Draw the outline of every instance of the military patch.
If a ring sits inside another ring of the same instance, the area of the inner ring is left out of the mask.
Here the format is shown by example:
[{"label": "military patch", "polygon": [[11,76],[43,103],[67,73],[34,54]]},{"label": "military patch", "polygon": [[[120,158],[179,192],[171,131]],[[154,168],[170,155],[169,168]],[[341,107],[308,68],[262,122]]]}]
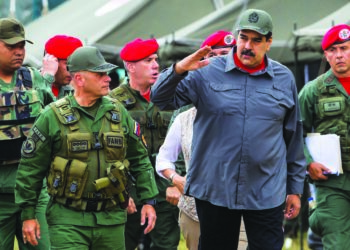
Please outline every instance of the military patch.
[{"label": "military patch", "polygon": [[82,140],[80,141],[73,141],[69,142],[71,143],[71,151],[74,152],[78,152],[87,151],[88,149],[88,141],[86,140]]},{"label": "military patch", "polygon": [[32,129],[33,133],[34,134],[43,142],[47,141],[46,140],[46,138],[43,134],[37,127],[38,126],[34,126]]},{"label": "military patch", "polygon": [[111,111],[110,114],[111,112],[111,120],[114,122],[119,123],[120,122],[120,118],[119,113]]},{"label": "military patch", "polygon": [[143,143],[146,148],[148,148],[148,146],[144,136],[143,134],[141,137]]},{"label": "military patch", "polygon": [[248,18],[248,21],[251,23],[257,23],[259,20],[259,15],[255,12],[254,12],[250,14]]},{"label": "military patch", "polygon": [[324,103],[324,108],[325,112],[329,112],[342,110],[341,109],[341,104],[338,100],[337,102],[330,102]]},{"label": "military patch", "polygon": [[233,35],[229,35],[231,34],[227,35],[224,37],[224,43],[227,45],[231,45],[234,39]]},{"label": "military patch", "polygon": [[141,129],[139,123],[135,121],[134,126],[134,134],[139,137],[140,137],[141,131]]},{"label": "military patch", "polygon": [[75,114],[69,114],[64,116],[65,120],[67,123],[71,123],[78,120],[77,119],[74,115]]},{"label": "military patch", "polygon": [[32,155],[36,148],[36,144],[34,140],[30,138],[29,138],[23,143],[22,148],[22,155],[27,156],[27,157]]},{"label": "military patch", "polygon": [[21,34],[22,32],[22,30],[19,24],[17,24],[13,26],[13,31],[18,34]]},{"label": "military patch", "polygon": [[123,147],[123,137],[119,136],[107,136],[107,146],[112,147],[119,148]]},{"label": "military patch", "polygon": [[340,39],[345,40],[349,38],[350,37],[350,33],[349,29],[342,29],[339,33],[339,38],[342,38]]}]

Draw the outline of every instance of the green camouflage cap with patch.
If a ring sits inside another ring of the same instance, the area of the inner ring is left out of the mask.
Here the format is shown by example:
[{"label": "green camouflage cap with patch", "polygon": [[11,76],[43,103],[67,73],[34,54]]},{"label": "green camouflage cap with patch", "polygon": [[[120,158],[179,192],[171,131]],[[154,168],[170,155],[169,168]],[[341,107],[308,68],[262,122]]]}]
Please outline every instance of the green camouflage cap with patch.
[{"label": "green camouflage cap with patch", "polygon": [[115,65],[110,63],[107,63],[104,58],[100,51],[95,47],[89,46],[85,46],[77,49],[68,57],[67,62],[67,67],[70,72],[86,71],[95,72],[108,72],[118,67],[118,66]]},{"label": "green camouflage cap with patch", "polygon": [[247,9],[241,16],[239,22],[236,29],[237,31],[244,30],[252,30],[257,32],[263,35],[267,35],[270,31],[272,34],[273,25],[271,16],[266,12],[262,10],[254,9]]},{"label": "green camouflage cap with patch", "polygon": [[13,45],[14,44],[24,41],[26,41],[32,44],[34,44],[29,40],[25,39],[25,33],[23,25],[17,20],[13,18],[1,18],[0,21],[0,40],[7,44]]}]

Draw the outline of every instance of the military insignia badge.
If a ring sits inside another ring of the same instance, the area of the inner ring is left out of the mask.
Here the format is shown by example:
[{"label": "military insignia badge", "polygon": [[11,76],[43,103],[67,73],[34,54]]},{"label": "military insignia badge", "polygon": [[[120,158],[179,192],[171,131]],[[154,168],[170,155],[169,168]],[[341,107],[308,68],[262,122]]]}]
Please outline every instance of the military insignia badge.
[{"label": "military insignia badge", "polygon": [[72,152],[83,152],[88,150],[88,141],[86,140],[78,140],[76,141],[72,141],[70,147]]},{"label": "military insignia badge", "polygon": [[345,40],[349,38],[350,36],[350,30],[348,29],[342,29],[339,33],[339,38],[343,40]]},{"label": "military insignia badge", "polygon": [[21,28],[20,25],[16,24],[18,25],[14,25],[13,27],[13,31],[18,34],[22,33],[21,32]]},{"label": "military insignia badge", "polygon": [[107,136],[107,145],[110,147],[119,148],[123,147],[123,137],[119,136]]},{"label": "military insignia badge", "polygon": [[141,137],[143,143],[146,148],[148,148],[148,146],[144,136],[143,134]]},{"label": "military insignia badge", "polygon": [[37,127],[38,126],[35,126],[32,128],[33,132],[33,136],[35,133],[36,137],[36,138],[40,139],[43,143],[44,142],[46,141],[46,137],[44,135]]},{"label": "military insignia badge", "polygon": [[339,102],[327,102],[329,103],[324,103],[324,108],[325,112],[330,112],[337,111],[341,110],[341,103]]},{"label": "military insignia badge", "polygon": [[138,137],[140,137],[141,131],[139,123],[135,121],[134,126],[134,134]]},{"label": "military insignia badge", "polygon": [[22,148],[22,155],[27,157],[31,157],[36,148],[36,144],[34,140],[30,138],[29,138],[23,143]]},{"label": "military insignia badge", "polygon": [[234,39],[233,35],[229,35],[231,34],[227,35],[224,37],[224,43],[227,45],[231,45]]},{"label": "military insignia badge", "polygon": [[248,18],[248,21],[251,23],[257,23],[259,20],[259,15],[255,12],[254,12],[250,14]]}]

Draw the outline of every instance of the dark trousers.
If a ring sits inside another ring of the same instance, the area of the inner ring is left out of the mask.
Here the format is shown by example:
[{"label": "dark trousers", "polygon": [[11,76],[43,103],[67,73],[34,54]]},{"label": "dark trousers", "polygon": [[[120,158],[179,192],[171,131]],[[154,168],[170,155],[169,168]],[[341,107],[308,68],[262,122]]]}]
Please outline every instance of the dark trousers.
[{"label": "dark trousers", "polygon": [[282,229],[284,216],[283,214],[284,204],[275,208],[263,210],[234,210],[223,207],[216,206],[206,201],[196,199],[196,206],[200,224],[200,231],[199,250],[214,250],[212,249],[228,250],[237,249],[239,241],[240,225],[242,215],[245,225],[248,241],[249,250],[278,250],[282,249],[284,241],[283,228]]},{"label": "dark trousers", "polygon": [[[151,238],[151,243],[150,250],[176,250],[178,246],[180,239],[180,230],[178,220],[179,212],[178,208],[165,201],[157,204],[156,209],[157,218],[155,228],[147,235]],[[125,228],[125,240],[126,250],[133,250],[137,247],[140,242],[140,238],[144,227],[140,225],[141,211],[142,207],[137,207],[137,212],[128,216],[127,222]]]}]

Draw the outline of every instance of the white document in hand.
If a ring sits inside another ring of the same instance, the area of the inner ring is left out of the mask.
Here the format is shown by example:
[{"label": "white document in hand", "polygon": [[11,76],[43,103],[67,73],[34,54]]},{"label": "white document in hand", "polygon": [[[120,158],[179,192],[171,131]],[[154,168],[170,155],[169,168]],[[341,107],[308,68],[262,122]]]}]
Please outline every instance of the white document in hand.
[{"label": "white document in hand", "polygon": [[340,140],[338,135],[332,134],[322,135],[318,133],[309,133],[305,139],[306,145],[314,161],[322,164],[331,170],[331,173],[338,175],[343,173],[341,158]]}]

